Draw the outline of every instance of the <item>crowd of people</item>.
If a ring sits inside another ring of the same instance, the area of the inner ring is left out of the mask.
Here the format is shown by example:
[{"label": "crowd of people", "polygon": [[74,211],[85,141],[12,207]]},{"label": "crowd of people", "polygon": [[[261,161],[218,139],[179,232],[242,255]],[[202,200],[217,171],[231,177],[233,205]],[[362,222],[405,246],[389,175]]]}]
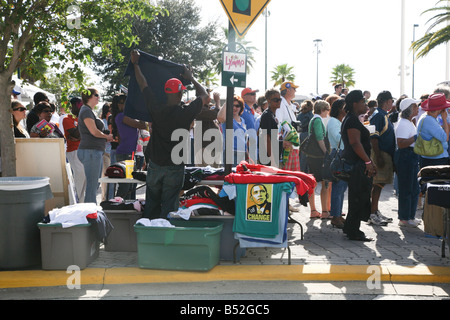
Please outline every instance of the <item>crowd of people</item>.
[{"label": "crowd of people", "polygon": [[[277,164],[282,170],[301,171],[313,175],[320,189],[320,212],[313,192],[309,198],[310,218],[330,219],[333,226],[341,229],[351,240],[370,241],[360,229],[361,220],[377,225],[386,225],[394,220],[380,213],[378,203],[384,186],[393,183],[398,197],[398,220],[401,227],[417,227],[420,222],[415,216],[417,206],[422,204],[417,174],[425,166],[450,164],[448,142],[450,126],[447,110],[450,106],[450,87],[446,84],[437,86],[436,90],[416,100],[403,95],[396,100],[389,91],[382,91],[373,100],[369,91],[349,90],[341,85],[335,85],[333,94],[327,94],[297,103],[295,99],[297,87],[292,81],[286,81],[278,88],[270,89],[258,96],[259,89],[246,88],[232,99],[233,135],[232,163],[235,167],[242,160],[256,163]],[[136,79],[152,119],[150,123],[124,116],[126,95],[122,93],[115,95],[110,103],[105,103],[98,114],[94,113],[100,99],[99,90],[90,87],[78,97],[70,100],[71,113],[59,115],[59,121],[54,121],[55,109],[43,92],[34,96],[34,107],[26,114],[27,109],[16,99],[12,100],[11,108],[15,138],[65,138],[67,159],[74,173],[75,187],[80,202],[95,202],[99,185],[98,181],[109,165],[119,161],[136,159],[137,169],[147,168],[146,202],[144,216],[151,219],[167,217],[168,212],[177,210],[178,200],[183,184],[185,165],[206,166],[217,166],[228,162],[224,152],[215,155],[216,162],[207,161],[193,152],[190,163],[175,164],[170,157],[177,142],[170,140],[174,131],[181,128],[191,131],[201,122],[202,133],[209,129],[217,130],[223,137],[222,144],[226,145],[226,128],[227,102],[221,104],[219,94],[206,89],[197,81],[188,67],[184,67],[183,78],[191,82],[196,90],[196,98],[187,103],[182,100],[185,88],[181,81],[174,78],[165,83],[166,102],[160,102],[148,84],[139,66],[139,51],[133,51],[131,57]],[[335,179],[326,174],[325,159],[332,153],[339,153],[353,166],[349,181]],[[431,156],[420,155],[414,152],[414,145],[418,137],[428,141],[434,138],[442,145],[442,153]],[[107,194],[106,186],[102,186],[102,201],[116,196],[133,198],[133,185],[120,184],[116,192]],[[306,141],[316,141],[316,154],[309,153],[304,146]],[[344,195],[348,188],[348,213],[343,213]],[[149,136],[150,140],[144,157],[142,140]],[[209,145],[207,141],[196,142],[192,134],[192,142],[201,144],[201,152]],[[264,130],[277,133],[261,135]],[[250,145],[258,146],[255,153]],[[50,126],[42,126],[42,120]],[[269,163],[263,163],[263,159],[269,159]],[[263,148],[265,157],[260,156]],[[290,206],[291,211],[299,210]]]}]

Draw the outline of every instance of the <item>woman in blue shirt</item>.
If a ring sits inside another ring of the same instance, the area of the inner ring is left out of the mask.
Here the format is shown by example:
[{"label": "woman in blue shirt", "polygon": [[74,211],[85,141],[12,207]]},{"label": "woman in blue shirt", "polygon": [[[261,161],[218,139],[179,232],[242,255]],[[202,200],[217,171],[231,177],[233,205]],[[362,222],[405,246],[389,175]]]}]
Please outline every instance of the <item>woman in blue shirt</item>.
[{"label": "woman in blue shirt", "polygon": [[[248,160],[247,132],[247,128],[246,124],[244,120],[241,116],[244,111],[244,102],[242,98],[236,95],[235,95],[233,99],[233,134],[234,138],[233,143],[233,166],[237,166],[240,162],[244,160]],[[227,164],[227,152],[230,152],[225,148],[226,144],[226,102],[219,112],[217,116],[217,120],[221,123],[221,127],[223,135],[224,151],[224,156],[225,164]]]},{"label": "woman in blue shirt", "polygon": [[[421,117],[417,126],[417,135],[420,135],[423,139],[428,141],[435,138],[442,143],[444,151],[439,155],[432,157],[420,156],[420,167],[422,168],[427,166],[442,165],[449,165],[448,141],[450,126],[447,122],[447,113],[446,109],[450,107],[450,102],[446,100],[445,95],[441,93],[430,95],[429,99],[425,100],[422,105],[422,109],[426,111],[426,114]],[[438,115],[442,116],[443,123],[441,127],[437,120]]]}]

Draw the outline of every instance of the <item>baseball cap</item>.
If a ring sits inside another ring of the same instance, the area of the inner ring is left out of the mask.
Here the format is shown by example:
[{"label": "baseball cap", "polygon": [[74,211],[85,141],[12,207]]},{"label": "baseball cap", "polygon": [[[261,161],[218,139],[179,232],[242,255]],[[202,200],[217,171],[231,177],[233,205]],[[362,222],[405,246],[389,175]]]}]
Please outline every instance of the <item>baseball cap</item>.
[{"label": "baseball cap", "polygon": [[165,84],[164,91],[167,93],[177,93],[183,91],[181,90],[186,90],[186,88],[179,79],[175,78],[170,78]]},{"label": "baseball cap", "polygon": [[280,88],[281,92],[283,90],[285,90],[292,87],[292,88],[296,88],[295,89],[299,87],[300,86],[295,85],[294,83],[290,81],[285,81],[287,82],[282,83]]},{"label": "baseball cap", "polygon": [[260,91],[258,90],[252,90],[252,88],[246,88],[242,90],[241,95],[242,99],[245,95],[252,93],[255,93]]},{"label": "baseball cap", "polygon": [[405,98],[400,102],[399,111],[403,111],[409,107],[413,104],[417,104],[417,106],[420,102],[421,101],[409,98]]},{"label": "baseball cap", "polygon": [[363,94],[361,90],[352,90],[345,98],[345,102],[347,106],[352,107],[353,107],[353,103],[355,103],[365,99]]}]

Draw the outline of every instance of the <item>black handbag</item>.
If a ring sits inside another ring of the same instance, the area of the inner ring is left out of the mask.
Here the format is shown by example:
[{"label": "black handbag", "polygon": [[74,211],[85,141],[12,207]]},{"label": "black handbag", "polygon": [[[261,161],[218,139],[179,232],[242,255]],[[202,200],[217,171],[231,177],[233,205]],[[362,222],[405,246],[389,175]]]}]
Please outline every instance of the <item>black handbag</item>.
[{"label": "black handbag", "polygon": [[331,168],[331,163],[334,158],[335,158],[336,154],[336,152],[341,152],[341,150],[333,149],[332,148],[331,152],[326,154],[324,158],[322,176],[324,180],[333,182],[337,182],[338,180],[333,174]]},{"label": "black handbag", "polygon": [[[308,157],[313,158],[322,158],[326,157],[318,142],[316,136],[314,132],[312,122],[310,127],[311,129],[308,135],[305,140],[301,143],[300,148],[301,151],[305,153]],[[324,142],[327,150],[329,150],[329,143],[328,139],[325,133],[324,137],[325,136]],[[314,122],[314,119],[310,120]]]},{"label": "black handbag", "polygon": [[354,165],[346,161],[346,159],[342,156],[342,152],[338,149],[340,149],[340,144],[342,140],[342,137],[339,143],[337,150],[339,150],[340,151],[336,152],[332,160],[331,159],[330,167],[331,173],[334,178],[339,180],[348,181],[353,171],[354,167]]}]

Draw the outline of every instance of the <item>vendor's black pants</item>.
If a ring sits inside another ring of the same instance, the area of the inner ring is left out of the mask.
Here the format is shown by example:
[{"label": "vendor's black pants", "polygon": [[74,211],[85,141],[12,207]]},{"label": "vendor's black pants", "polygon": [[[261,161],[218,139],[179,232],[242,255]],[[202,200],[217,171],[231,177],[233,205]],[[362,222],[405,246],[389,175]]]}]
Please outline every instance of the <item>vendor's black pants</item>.
[{"label": "vendor's black pants", "polygon": [[348,212],[344,226],[343,232],[347,234],[350,237],[361,235],[360,226],[361,221],[368,221],[371,210],[371,200],[372,178],[370,178],[364,173],[365,169],[365,165],[362,161],[358,161],[355,165],[352,173],[348,182]]}]

